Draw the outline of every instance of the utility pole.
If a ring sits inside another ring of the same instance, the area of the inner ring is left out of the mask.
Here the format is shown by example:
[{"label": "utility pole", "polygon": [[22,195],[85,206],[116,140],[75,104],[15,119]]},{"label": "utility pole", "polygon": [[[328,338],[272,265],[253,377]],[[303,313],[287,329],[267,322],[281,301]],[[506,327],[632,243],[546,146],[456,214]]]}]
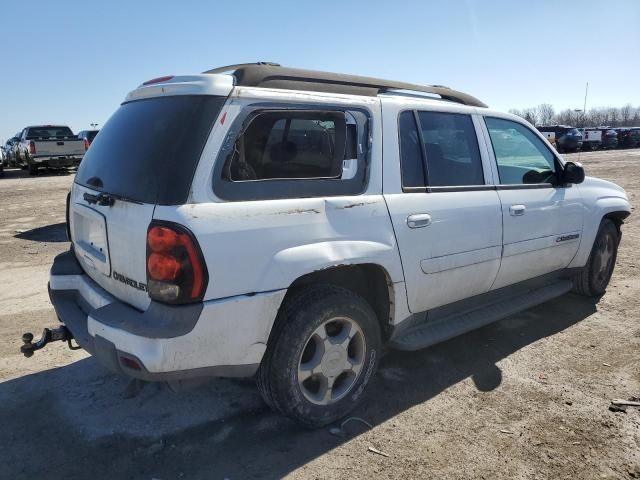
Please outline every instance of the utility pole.
[{"label": "utility pole", "polygon": [[587,102],[588,88],[589,84],[588,81],[586,82],[585,93],[583,109],[583,127],[587,125],[584,125],[584,121],[586,114],[586,106]]}]

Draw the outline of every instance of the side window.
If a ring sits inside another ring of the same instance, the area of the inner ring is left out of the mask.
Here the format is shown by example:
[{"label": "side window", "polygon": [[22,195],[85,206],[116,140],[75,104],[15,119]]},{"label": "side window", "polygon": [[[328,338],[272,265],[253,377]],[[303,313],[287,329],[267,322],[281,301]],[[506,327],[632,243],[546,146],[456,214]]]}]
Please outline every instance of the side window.
[{"label": "side window", "polygon": [[[402,175],[402,184],[404,188],[416,187],[467,186],[484,185],[485,183],[475,128],[470,115],[436,112],[418,112],[418,126],[413,111],[406,111],[399,114],[400,152]],[[426,172],[423,158],[426,154]]]},{"label": "side window", "polygon": [[555,156],[537,135],[524,125],[508,120],[496,118],[486,117],[485,121],[488,129],[497,163],[500,180],[500,184],[527,184],[554,183],[556,170]]},{"label": "side window", "polygon": [[258,114],[254,117],[241,135],[236,139],[234,152],[227,161],[224,174],[224,178],[233,182],[256,180],[295,179],[340,179],[347,149],[347,120],[344,112],[301,111],[272,111]]},{"label": "side window", "polygon": [[422,153],[418,131],[413,111],[405,111],[400,114],[399,121],[400,153],[401,162],[402,184],[403,187],[424,187],[426,183]]},{"label": "side window", "polygon": [[427,178],[429,186],[469,186],[485,184],[480,153],[475,130],[471,116],[462,114],[435,112],[418,112],[419,120],[424,143],[427,163]]},{"label": "side window", "polygon": [[369,170],[367,166],[369,151],[369,111],[357,108],[345,110],[331,107],[324,110],[309,110],[299,105],[278,105],[271,108],[262,106],[249,106],[231,125],[214,167],[213,188],[216,195],[225,200],[238,201],[319,197],[342,195],[360,195],[365,189]]}]

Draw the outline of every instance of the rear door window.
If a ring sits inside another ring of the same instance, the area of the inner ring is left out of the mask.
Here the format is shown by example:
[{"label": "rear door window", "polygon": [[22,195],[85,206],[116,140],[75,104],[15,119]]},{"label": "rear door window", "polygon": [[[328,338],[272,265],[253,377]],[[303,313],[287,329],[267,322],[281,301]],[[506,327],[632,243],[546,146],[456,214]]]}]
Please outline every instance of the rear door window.
[{"label": "rear door window", "polygon": [[77,173],[76,182],[93,189],[122,196],[135,201],[168,205],[182,204],[186,202],[194,173],[214,122],[225,102],[225,97],[202,95],[178,95],[138,100],[122,104],[104,126],[86,153]]},{"label": "rear door window", "polygon": [[427,176],[429,186],[466,186],[485,185],[481,159],[474,125],[470,115],[436,112],[418,112],[427,162]]},{"label": "rear door window", "polygon": [[474,125],[470,116],[464,114],[437,112],[417,112],[417,124],[414,111],[401,112],[399,120],[402,179],[404,188],[421,187],[479,186],[485,184],[481,158]]},{"label": "rear door window", "polygon": [[424,166],[424,161],[422,157],[422,149],[414,112],[412,111],[405,111],[400,114],[399,123],[400,149],[402,184],[403,188],[426,187],[426,180]]}]

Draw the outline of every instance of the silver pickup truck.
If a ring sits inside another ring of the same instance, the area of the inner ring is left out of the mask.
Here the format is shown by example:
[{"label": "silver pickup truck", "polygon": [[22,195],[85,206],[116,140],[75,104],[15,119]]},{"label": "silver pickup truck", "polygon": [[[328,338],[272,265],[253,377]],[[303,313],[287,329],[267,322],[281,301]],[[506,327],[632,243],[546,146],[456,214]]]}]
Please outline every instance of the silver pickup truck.
[{"label": "silver pickup truck", "polygon": [[23,168],[28,169],[30,175],[37,175],[39,168],[67,168],[79,165],[85,153],[84,142],[75,135],[70,128],[66,126],[46,125],[42,126],[30,126],[23,129],[20,135],[16,153],[16,163]]}]

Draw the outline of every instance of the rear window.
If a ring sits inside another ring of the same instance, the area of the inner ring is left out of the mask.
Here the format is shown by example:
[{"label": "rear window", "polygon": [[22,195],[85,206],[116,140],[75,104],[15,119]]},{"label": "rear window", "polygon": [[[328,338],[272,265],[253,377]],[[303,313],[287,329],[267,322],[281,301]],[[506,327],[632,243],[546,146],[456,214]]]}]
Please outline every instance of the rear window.
[{"label": "rear window", "polygon": [[50,126],[46,127],[34,127],[28,129],[26,135],[26,139],[34,139],[32,140],[41,139],[48,139],[52,138],[56,139],[73,137],[74,135],[72,131],[69,127],[63,126]]},{"label": "rear window", "polygon": [[225,97],[205,95],[197,96],[179,95],[139,100],[122,104],[103,127],[84,157],[76,177],[76,183],[97,190],[125,197],[135,201],[168,205],[182,204],[186,202],[194,173],[211,129],[225,101]]},{"label": "rear window", "polygon": [[99,131],[88,131],[86,136],[89,141],[93,141],[93,140],[96,136],[98,132]]}]

